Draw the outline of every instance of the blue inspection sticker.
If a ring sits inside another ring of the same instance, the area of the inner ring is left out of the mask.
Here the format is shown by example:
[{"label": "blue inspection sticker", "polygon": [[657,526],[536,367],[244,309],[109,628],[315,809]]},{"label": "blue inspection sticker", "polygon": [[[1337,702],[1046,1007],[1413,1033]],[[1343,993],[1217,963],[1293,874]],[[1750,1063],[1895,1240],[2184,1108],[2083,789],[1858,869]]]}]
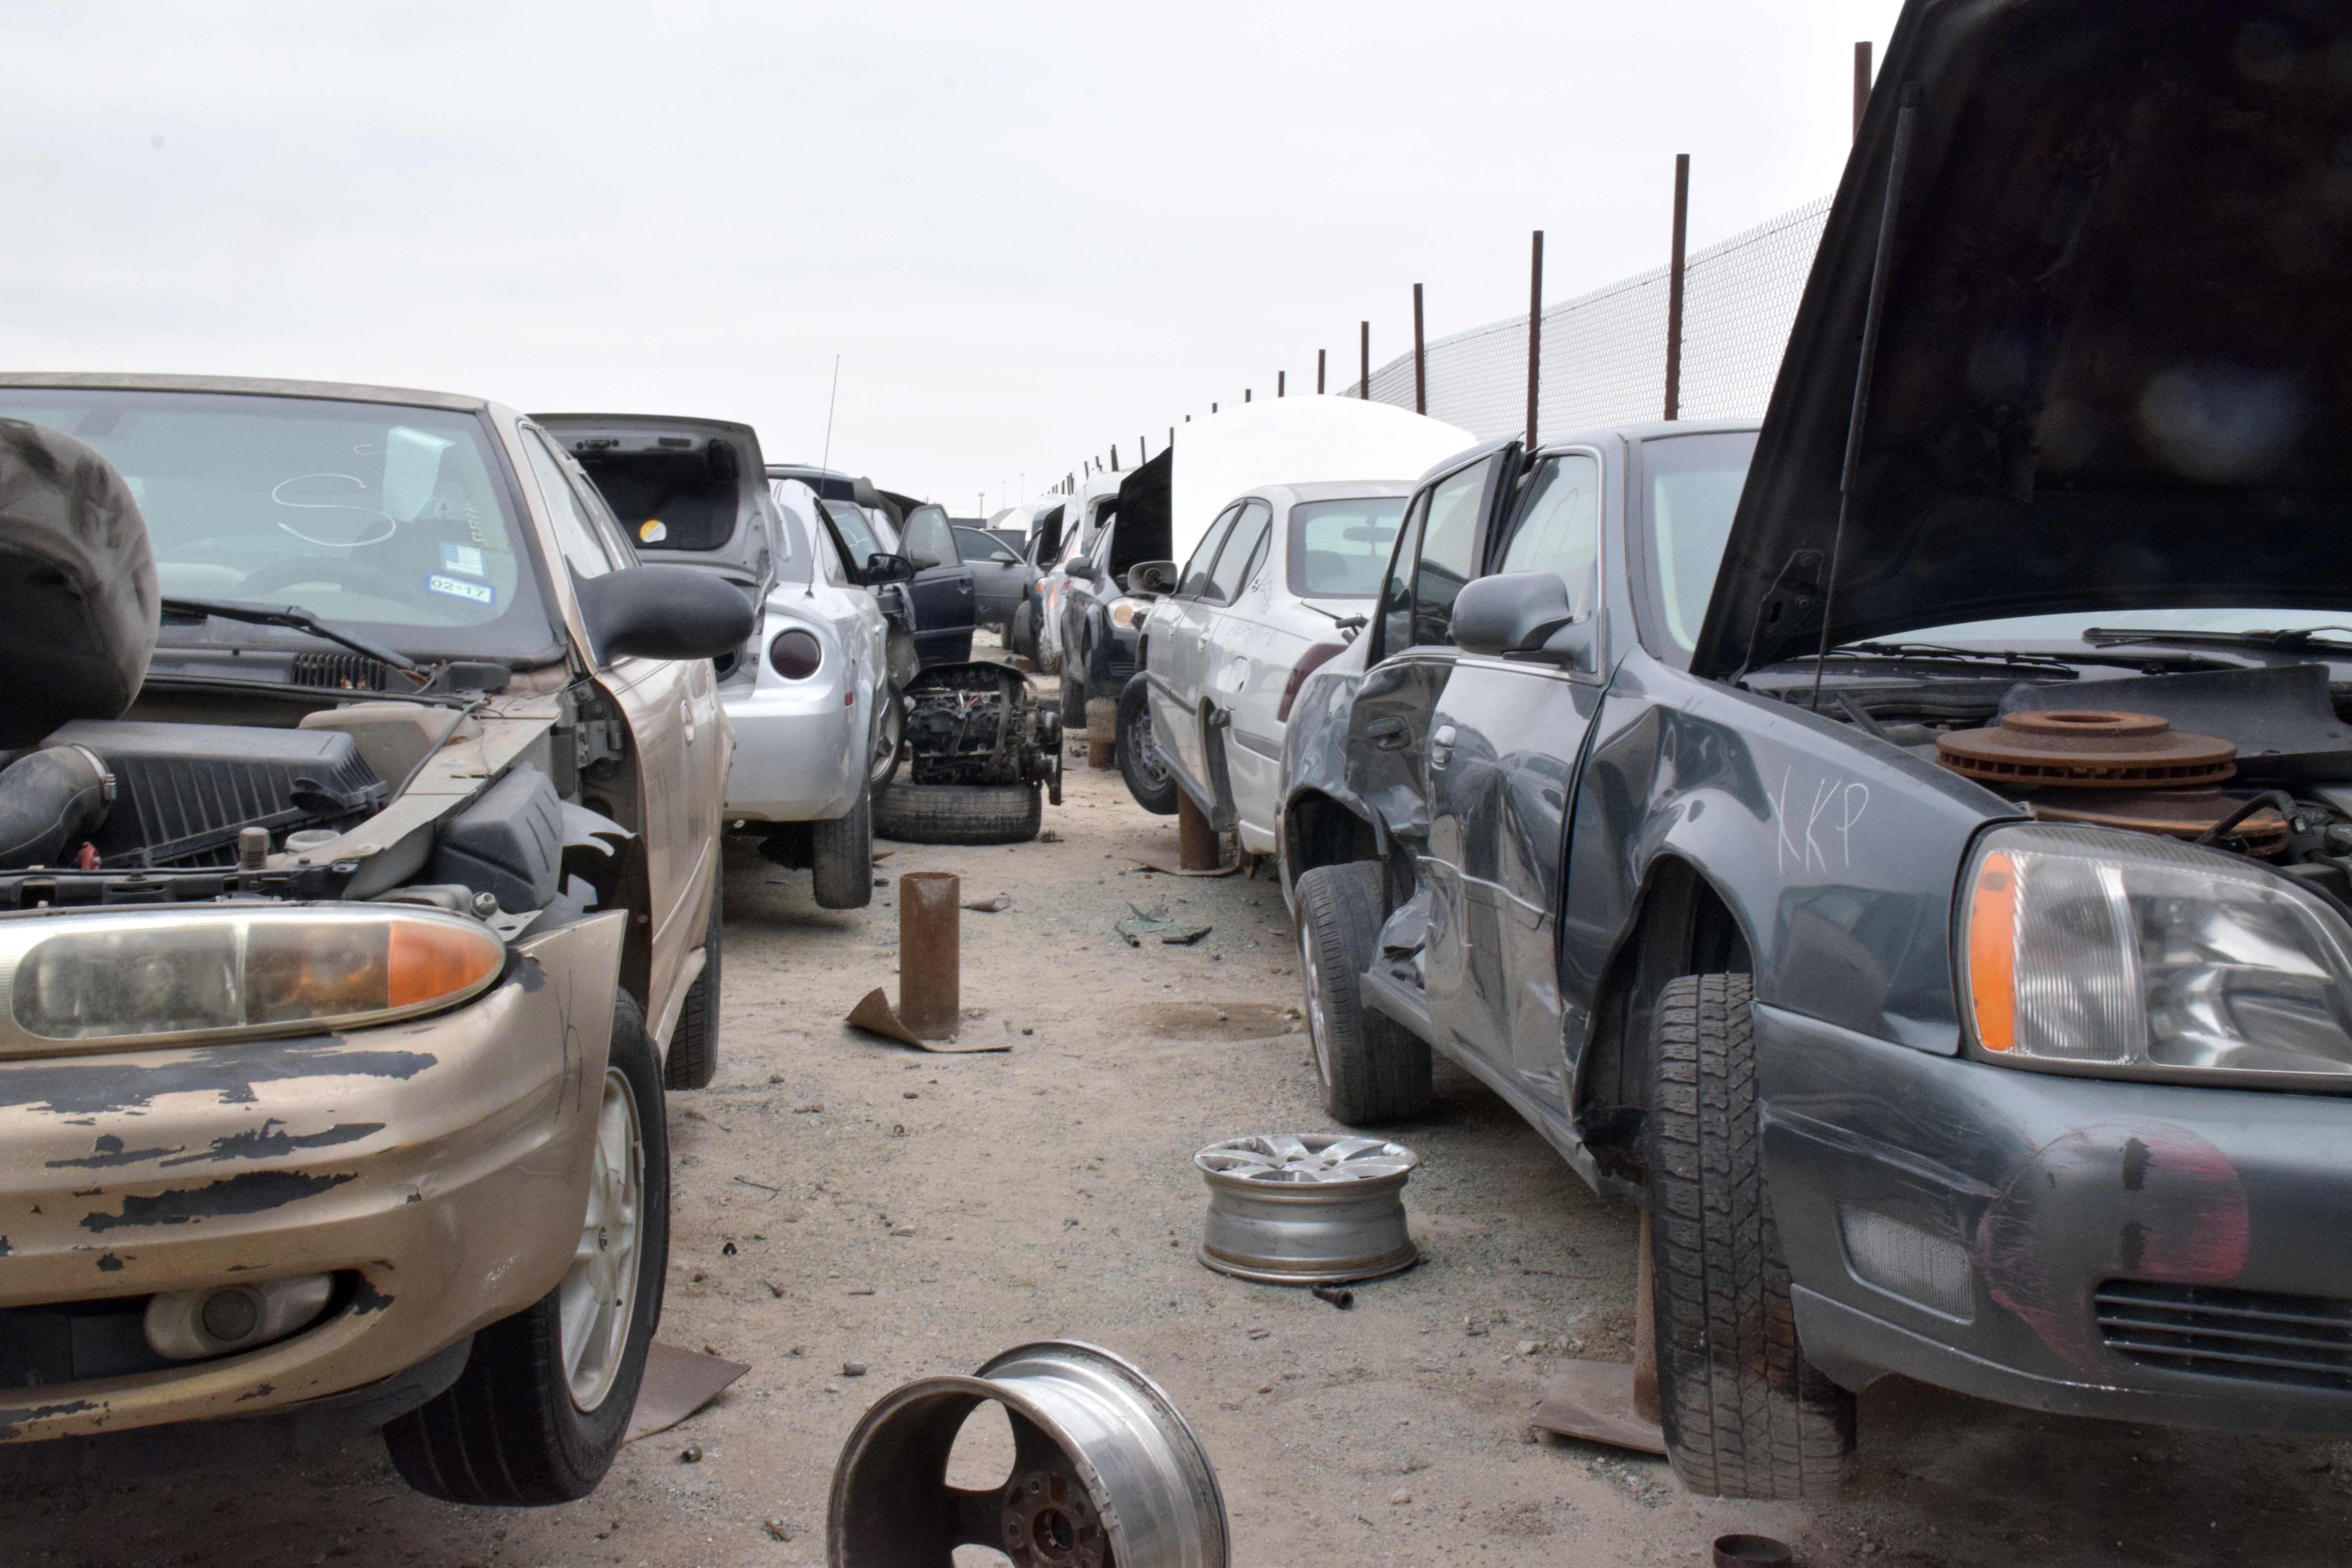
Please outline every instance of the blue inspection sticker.
[{"label": "blue inspection sticker", "polygon": [[424,585],[427,592],[461,598],[487,606],[495,606],[496,592],[492,585],[436,573],[427,574]]}]

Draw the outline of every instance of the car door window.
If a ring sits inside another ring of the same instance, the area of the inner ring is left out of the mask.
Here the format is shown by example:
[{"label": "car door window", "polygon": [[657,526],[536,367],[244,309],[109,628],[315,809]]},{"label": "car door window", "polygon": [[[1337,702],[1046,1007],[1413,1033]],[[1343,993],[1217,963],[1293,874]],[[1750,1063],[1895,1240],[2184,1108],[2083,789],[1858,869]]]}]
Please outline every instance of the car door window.
[{"label": "car door window", "polygon": [[1412,584],[1411,641],[1415,645],[1451,645],[1451,610],[1461,589],[1475,574],[1474,557],[1483,505],[1496,458],[1488,459],[1441,481],[1431,490]]},{"label": "car door window", "polygon": [[1378,627],[1381,642],[1373,656],[1383,658],[1411,646],[1412,574],[1419,553],[1423,522],[1427,513],[1430,494],[1425,491],[1415,497],[1400,532],[1381,600]]},{"label": "car door window", "polygon": [[906,552],[917,562],[919,569],[928,569],[931,566],[958,564],[961,559],[945,510],[935,506],[923,506],[913,509],[908,515],[905,526]]},{"label": "car door window", "polygon": [[1238,503],[1222,513],[1214,520],[1190,557],[1179,579],[1178,596],[1192,598],[1200,596],[1209,587],[1211,568],[1227,531],[1243,509]]},{"label": "car door window", "polygon": [[1205,596],[1227,605],[1237,597],[1263,556],[1273,513],[1266,502],[1250,501],[1228,536],[1211,574],[1211,589]]},{"label": "car door window", "polygon": [[1496,570],[1503,573],[1543,571],[1556,573],[1568,587],[1571,607],[1580,618],[1591,612],[1597,595],[1600,541],[1599,463],[1588,454],[1570,454],[1544,461],[1535,473],[1522,497],[1517,516]]},{"label": "car door window", "polygon": [[524,449],[554,526],[560,552],[567,563],[581,577],[597,577],[614,570],[616,564],[593,516],[573,487],[559,458],[541,433],[533,429],[525,432]]}]

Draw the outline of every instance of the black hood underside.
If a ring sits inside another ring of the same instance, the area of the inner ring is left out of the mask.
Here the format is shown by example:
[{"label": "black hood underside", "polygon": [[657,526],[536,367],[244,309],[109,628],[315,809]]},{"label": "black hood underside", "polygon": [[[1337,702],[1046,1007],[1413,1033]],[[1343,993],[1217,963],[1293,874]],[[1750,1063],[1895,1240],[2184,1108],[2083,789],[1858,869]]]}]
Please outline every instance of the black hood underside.
[{"label": "black hood underside", "polygon": [[1916,138],[1895,223],[1876,375],[1828,629],[1832,644],[1967,619],[2146,606],[2352,606],[2352,0],[2283,0],[2272,5],[2192,0],[1911,0],[1898,26],[1800,309],[1692,668],[1714,676],[1811,653],[1817,645],[1868,290],[1901,100],[1916,91]]}]

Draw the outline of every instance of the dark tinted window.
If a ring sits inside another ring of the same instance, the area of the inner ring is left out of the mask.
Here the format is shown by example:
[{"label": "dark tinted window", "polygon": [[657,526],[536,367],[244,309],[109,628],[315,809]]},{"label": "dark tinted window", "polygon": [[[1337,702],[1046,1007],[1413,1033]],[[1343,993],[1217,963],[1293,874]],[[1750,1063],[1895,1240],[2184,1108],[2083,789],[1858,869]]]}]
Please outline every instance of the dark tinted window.
[{"label": "dark tinted window", "polygon": [[1238,503],[1217,517],[1205,532],[1181,574],[1178,593],[1181,596],[1196,597],[1208,588],[1210,582],[1210,568],[1231,525],[1242,510]]},{"label": "dark tinted window", "polygon": [[985,531],[975,528],[956,528],[954,532],[960,556],[964,562],[989,562],[1010,564],[1017,564],[1020,557],[1002,542]]},{"label": "dark tinted window", "polygon": [[1216,565],[1213,569],[1211,592],[1207,596],[1222,603],[1230,603],[1240,594],[1264,555],[1271,522],[1271,508],[1261,500],[1248,502],[1220,552]]},{"label": "dark tinted window", "polygon": [[1597,596],[1600,537],[1599,465],[1591,456],[1572,454],[1543,461],[1526,489],[1496,572],[1549,571],[1559,575],[1567,585],[1571,605],[1580,617],[1591,611]]},{"label": "dark tinted window", "polygon": [[1412,641],[1417,645],[1450,645],[1452,606],[1462,587],[1475,574],[1474,556],[1486,489],[1498,458],[1483,462],[1438,483],[1431,492],[1414,578]]},{"label": "dark tinted window", "polygon": [[1399,537],[1388,581],[1381,597],[1380,629],[1381,642],[1376,655],[1382,658],[1401,651],[1412,645],[1412,575],[1429,498],[1426,492],[1415,497]]},{"label": "dark tinted window", "polygon": [[1407,498],[1394,497],[1299,503],[1289,514],[1289,589],[1297,596],[1322,598],[1370,598],[1379,593]]}]

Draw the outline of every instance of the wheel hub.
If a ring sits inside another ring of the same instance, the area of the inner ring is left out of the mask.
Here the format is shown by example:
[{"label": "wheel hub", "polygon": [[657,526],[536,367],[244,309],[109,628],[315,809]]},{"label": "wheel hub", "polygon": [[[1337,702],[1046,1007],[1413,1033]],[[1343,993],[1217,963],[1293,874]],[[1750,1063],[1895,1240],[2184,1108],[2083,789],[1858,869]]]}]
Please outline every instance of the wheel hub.
[{"label": "wheel hub", "polygon": [[645,1152],[634,1091],[618,1068],[608,1068],[604,1079],[586,1211],[574,1258],[559,1288],[559,1340],[563,1370],[574,1406],[584,1412],[597,1409],[611,1391],[624,1360],[633,1321],[643,1215]]}]

